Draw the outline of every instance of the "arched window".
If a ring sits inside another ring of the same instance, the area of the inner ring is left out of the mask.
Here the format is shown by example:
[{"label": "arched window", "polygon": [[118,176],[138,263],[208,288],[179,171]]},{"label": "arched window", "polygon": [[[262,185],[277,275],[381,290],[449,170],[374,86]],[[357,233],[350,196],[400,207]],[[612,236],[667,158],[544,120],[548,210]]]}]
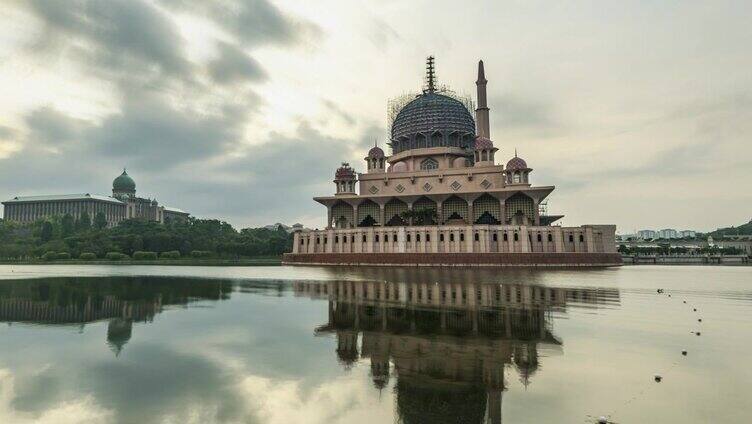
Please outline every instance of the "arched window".
[{"label": "arched window", "polygon": [[454,233],[450,233],[450,242],[454,242]]},{"label": "arched window", "polygon": [[430,234],[426,234],[425,240],[426,242],[430,242]]},{"label": "arched window", "polygon": [[474,235],[474,241],[479,241],[479,235],[480,234],[476,233]]},{"label": "arched window", "polygon": [[464,232],[460,232],[460,241],[463,242],[464,242],[465,238],[464,236]]},{"label": "arched window", "polygon": [[420,242],[421,240],[420,234],[418,234],[420,233],[416,234],[416,242]]},{"label": "arched window", "polygon": [[407,242],[411,242],[411,234],[407,234],[406,236],[406,240]]},{"label": "arched window", "polygon": [[498,233],[493,233],[492,240],[495,242],[497,242],[498,239],[497,234]]},{"label": "arched window", "polygon": [[552,242],[553,240],[552,234],[549,233],[548,236],[548,242]]},{"label": "arched window", "polygon": [[519,235],[518,233],[514,233],[514,241],[519,241]]},{"label": "arched window", "polygon": [[579,241],[582,242],[584,242],[584,236],[581,234],[579,237]]},{"label": "arched window", "polygon": [[521,183],[521,176],[519,172],[514,172],[513,175],[513,183]]},{"label": "arched window", "polygon": [[537,241],[540,242],[542,241],[542,235],[539,233],[537,236]]},{"label": "arched window", "polygon": [[503,235],[503,241],[506,241],[504,242],[508,241],[508,235],[509,234],[505,233]]},{"label": "arched window", "polygon": [[439,240],[440,242],[444,242],[445,238],[443,233],[439,235]]},{"label": "arched window", "polygon": [[420,163],[420,169],[423,170],[431,170],[438,169],[439,166],[437,161],[435,159],[431,158],[427,158]]}]

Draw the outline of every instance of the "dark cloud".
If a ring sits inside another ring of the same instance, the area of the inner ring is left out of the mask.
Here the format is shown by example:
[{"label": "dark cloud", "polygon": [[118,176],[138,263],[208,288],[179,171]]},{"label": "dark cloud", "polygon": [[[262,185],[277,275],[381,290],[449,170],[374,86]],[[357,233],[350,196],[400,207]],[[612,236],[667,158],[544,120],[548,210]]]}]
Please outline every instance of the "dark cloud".
[{"label": "dark cloud", "polygon": [[235,37],[244,45],[251,47],[270,44],[290,45],[315,40],[321,36],[321,28],[310,22],[296,19],[285,14],[267,0],[229,0],[218,2],[209,2],[202,0],[162,0],[163,4],[169,8],[189,11],[207,16]]},{"label": "dark cloud", "polygon": [[208,68],[210,74],[215,81],[222,84],[249,81],[262,81],[267,79],[267,75],[260,64],[254,59],[234,45],[223,42],[218,42],[218,49],[219,54],[217,58],[209,63]]},{"label": "dark cloud", "polygon": [[92,65],[126,76],[133,72],[143,74],[156,71],[162,74],[189,79],[193,68],[183,55],[182,45],[183,41],[174,22],[153,6],[141,0],[82,0],[62,2],[39,0],[34,0],[29,3],[29,7],[45,24],[47,30],[44,34],[45,42],[51,43],[68,41],[77,46],[83,44],[78,51],[85,55]]},{"label": "dark cloud", "polygon": [[81,132],[85,125],[83,121],[74,119],[66,115],[51,107],[44,107],[34,110],[26,116],[25,120],[29,131],[28,141],[32,143],[37,143],[51,145],[60,145],[67,142],[75,140],[80,136]]},{"label": "dark cloud", "polygon": [[142,168],[157,167],[163,170],[183,162],[199,158],[206,159],[223,151],[237,141],[243,122],[237,119],[229,119],[221,114],[214,115],[197,111],[180,109],[167,103],[163,99],[156,97],[150,99],[139,97],[126,99],[121,112],[109,117],[100,125],[87,131],[86,142],[106,157],[116,157],[131,164],[135,163]]}]

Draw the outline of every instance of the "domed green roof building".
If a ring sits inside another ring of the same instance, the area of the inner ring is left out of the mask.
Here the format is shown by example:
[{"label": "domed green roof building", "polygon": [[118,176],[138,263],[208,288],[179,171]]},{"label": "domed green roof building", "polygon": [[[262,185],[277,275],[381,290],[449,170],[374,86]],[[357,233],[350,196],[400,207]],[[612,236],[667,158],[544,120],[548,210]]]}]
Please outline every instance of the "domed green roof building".
[{"label": "domed green roof building", "polygon": [[120,194],[124,194],[135,195],[136,187],[135,181],[128,175],[126,170],[124,169],[122,174],[117,177],[113,180],[113,197],[116,197]]}]

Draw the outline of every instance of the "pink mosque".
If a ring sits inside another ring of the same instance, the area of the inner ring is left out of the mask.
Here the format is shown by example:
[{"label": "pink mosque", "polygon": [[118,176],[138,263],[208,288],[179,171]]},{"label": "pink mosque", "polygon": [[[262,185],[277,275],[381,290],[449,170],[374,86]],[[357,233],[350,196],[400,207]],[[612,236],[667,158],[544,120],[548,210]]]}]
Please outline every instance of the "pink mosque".
[{"label": "pink mosque", "polygon": [[333,195],[313,198],[327,209],[327,227],[320,230],[301,230],[294,233],[293,252],[285,255],[284,262],[289,264],[510,266],[618,266],[622,261],[615,248],[615,225],[586,225],[566,228],[555,223],[564,216],[545,214],[545,199],[555,190],[554,186],[532,184],[532,168],[515,152],[505,165],[495,163],[499,150],[491,139],[486,90],[487,82],[482,60],[478,65],[475,117],[471,112],[472,102],[436,85],[433,57],[428,57],[426,86],[421,93],[393,102],[391,110],[390,156],[377,146],[372,147],[365,158],[366,173],[358,173],[346,162],[335,172]]}]

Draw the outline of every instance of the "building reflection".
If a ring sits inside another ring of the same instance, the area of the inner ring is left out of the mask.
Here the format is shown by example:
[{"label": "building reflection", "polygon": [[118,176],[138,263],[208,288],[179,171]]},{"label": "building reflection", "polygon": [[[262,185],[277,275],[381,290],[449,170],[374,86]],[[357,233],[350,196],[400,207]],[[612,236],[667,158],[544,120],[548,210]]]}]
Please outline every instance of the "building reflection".
[{"label": "building reflection", "polygon": [[232,283],[224,281],[191,279],[124,277],[90,278],[55,278],[6,282],[0,285],[0,322],[32,324],[50,326],[77,326],[83,329],[86,324],[107,321],[107,344],[117,357],[132,337],[134,323],[149,323],[168,306],[186,305],[192,301],[228,299],[232,289]]},{"label": "building reflection", "polygon": [[615,289],[558,288],[524,284],[482,284],[439,282],[435,283],[395,283],[364,281],[336,281],[327,283],[301,282],[294,284],[295,295],[328,300],[328,322],[314,329],[316,334],[333,334],[337,340],[336,355],[345,368],[352,368],[360,359],[369,361],[373,384],[379,390],[388,387],[392,379],[400,423],[502,423],[502,394],[507,387],[505,368],[513,368],[526,387],[541,368],[541,358],[561,352],[562,341],[554,335],[552,314],[565,312],[568,307],[593,307],[619,304],[619,292]]}]

